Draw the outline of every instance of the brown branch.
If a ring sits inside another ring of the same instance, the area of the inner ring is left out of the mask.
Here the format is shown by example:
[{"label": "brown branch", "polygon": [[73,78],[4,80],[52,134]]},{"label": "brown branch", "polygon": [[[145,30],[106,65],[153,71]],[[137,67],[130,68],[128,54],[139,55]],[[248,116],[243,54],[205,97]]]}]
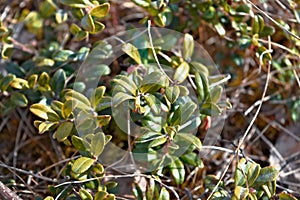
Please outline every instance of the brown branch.
[{"label": "brown branch", "polygon": [[18,195],[11,190],[0,181],[0,199],[15,200],[22,200]]}]

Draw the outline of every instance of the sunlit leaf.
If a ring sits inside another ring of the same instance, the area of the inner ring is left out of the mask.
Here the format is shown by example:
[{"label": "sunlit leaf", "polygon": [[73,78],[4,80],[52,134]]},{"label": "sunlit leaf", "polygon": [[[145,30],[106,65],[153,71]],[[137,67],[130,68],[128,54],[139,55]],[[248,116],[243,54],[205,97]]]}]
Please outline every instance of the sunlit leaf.
[{"label": "sunlit leaf", "polygon": [[71,139],[73,146],[78,150],[85,151],[89,151],[90,147],[90,145],[87,141],[80,137],[73,135]]},{"label": "sunlit leaf", "polygon": [[175,73],[173,79],[178,83],[182,83],[187,77],[189,74],[190,67],[189,67],[188,63],[184,62],[183,62],[176,68]]},{"label": "sunlit leaf", "polygon": [[95,29],[95,25],[94,20],[93,20],[91,15],[90,14],[86,14],[81,20],[81,24],[83,28],[87,31],[93,32]]},{"label": "sunlit leaf", "polygon": [[72,171],[77,174],[80,174],[85,172],[93,165],[94,161],[93,159],[86,157],[82,157],[77,159],[76,159],[72,167]]},{"label": "sunlit leaf", "polygon": [[234,193],[232,197],[232,200],[237,200],[246,199],[247,195],[248,197],[249,191],[247,188],[240,187],[242,186],[237,186],[234,191]]},{"label": "sunlit leaf", "polygon": [[93,198],[91,194],[86,190],[82,188],[79,190],[79,195],[82,200],[93,200]]},{"label": "sunlit leaf", "polygon": [[60,119],[56,112],[54,111],[48,106],[41,104],[33,104],[32,106],[31,104],[30,110],[32,113],[43,119],[53,121],[51,120],[58,121]]},{"label": "sunlit leaf", "polygon": [[65,122],[61,124],[56,131],[56,134],[55,132],[57,140],[60,142],[64,141],[70,134],[73,128],[73,123],[69,122]]},{"label": "sunlit leaf", "polygon": [[159,195],[158,200],[169,200],[170,199],[170,195],[166,188],[164,187],[162,187]]},{"label": "sunlit leaf", "polygon": [[172,158],[173,162],[169,165],[169,168],[174,179],[176,184],[179,185],[180,185],[184,182],[185,178],[185,171],[183,163],[177,158]]},{"label": "sunlit leaf", "polygon": [[169,103],[174,103],[176,101],[180,94],[180,88],[177,86],[169,86],[171,87],[167,87],[165,92],[166,94],[167,99],[171,102]]},{"label": "sunlit leaf", "polygon": [[179,141],[180,143],[180,140],[183,140],[192,144],[199,150],[201,150],[202,145],[200,139],[194,135],[187,133],[179,133],[175,136],[179,138],[178,142]]},{"label": "sunlit leaf", "polygon": [[183,51],[183,58],[188,61],[190,60],[193,54],[194,50],[194,41],[193,37],[189,34],[185,34],[184,36]]},{"label": "sunlit leaf", "polygon": [[140,55],[138,49],[130,43],[127,43],[122,46],[122,50],[134,60],[137,64],[141,64],[142,63]]},{"label": "sunlit leaf", "polygon": [[91,15],[98,18],[102,18],[105,17],[108,13],[110,8],[110,4],[109,3],[106,3],[99,5],[93,8],[90,12]]},{"label": "sunlit leaf", "polygon": [[104,148],[105,142],[105,136],[103,132],[99,132],[97,133],[93,136],[93,137],[91,141],[91,150],[90,150],[92,154],[93,155],[97,157],[98,156],[101,154]]},{"label": "sunlit leaf", "polygon": [[269,166],[267,167],[265,167],[260,170],[260,173],[255,182],[257,184],[261,185],[266,183],[272,181],[276,180],[277,177],[279,172],[278,171],[275,167]]}]

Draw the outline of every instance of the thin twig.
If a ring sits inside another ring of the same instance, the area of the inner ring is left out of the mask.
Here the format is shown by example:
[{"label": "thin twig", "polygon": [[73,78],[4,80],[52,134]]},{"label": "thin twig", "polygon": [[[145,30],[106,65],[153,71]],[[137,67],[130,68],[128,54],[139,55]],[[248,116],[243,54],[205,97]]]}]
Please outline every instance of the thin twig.
[{"label": "thin twig", "polygon": [[249,0],[245,0],[248,2],[257,10],[260,12],[271,21],[283,30],[285,31],[292,36],[297,39],[300,40],[300,37],[288,30],[283,26],[271,17],[264,11],[257,6]]},{"label": "thin twig", "polygon": [[[244,143],[245,140],[253,125],[257,118],[262,106],[264,98],[265,98],[267,90],[271,76],[270,72],[271,68],[271,61],[269,61],[267,65],[268,66],[267,77],[263,93],[261,98],[261,102],[255,114],[246,130],[237,147],[235,151],[235,155],[237,155],[240,151],[241,148]],[[234,155],[232,155],[227,165],[220,178],[220,179],[216,185],[213,189],[208,198],[208,200],[212,198],[213,195],[221,183],[221,182],[225,176],[234,158]],[[269,50],[271,50],[270,44],[269,46]],[[270,42],[270,38],[269,36],[269,40]]]},{"label": "thin twig", "polygon": [[36,178],[40,178],[39,179],[54,183],[57,183],[57,180],[54,180],[50,178],[36,174],[32,172],[21,169],[14,167],[9,166],[4,163],[0,161],[0,167],[7,168],[7,169],[11,169],[18,172],[23,173],[27,175],[31,175]]},{"label": "thin twig", "polygon": [[154,58],[155,58],[156,62],[157,63],[159,68],[164,75],[168,78],[171,83],[173,83],[173,81],[165,72],[160,64],[160,62],[159,61],[153,45],[153,42],[151,32],[151,22],[152,21],[148,20],[148,32],[150,44],[153,54]]}]

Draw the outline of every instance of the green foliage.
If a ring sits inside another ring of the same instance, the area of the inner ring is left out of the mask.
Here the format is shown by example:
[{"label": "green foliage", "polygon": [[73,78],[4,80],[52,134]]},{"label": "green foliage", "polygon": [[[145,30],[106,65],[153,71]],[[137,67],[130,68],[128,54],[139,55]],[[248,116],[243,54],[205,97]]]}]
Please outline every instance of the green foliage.
[{"label": "green foliage", "polygon": [[[263,14],[255,12],[252,5],[243,1],[201,1],[197,0],[185,1],[172,0],[168,1],[132,0],[134,4],[142,8],[147,12],[141,22],[145,24],[149,19],[153,26],[170,27],[182,32],[190,32],[177,39],[170,33],[154,39],[153,46],[145,37],[137,41],[122,42],[118,49],[124,53],[116,62],[110,65],[101,61],[119,53],[106,41],[89,40],[90,35],[100,33],[106,26],[102,23],[110,11],[110,4],[104,1],[76,0],[43,0],[35,11],[25,8],[16,14],[14,21],[25,25],[26,32],[33,34],[39,44],[33,51],[24,44],[20,45],[14,37],[13,26],[7,22],[0,22],[1,59],[5,60],[4,73],[0,75],[0,117],[8,115],[17,108],[28,108],[34,116],[34,125],[40,134],[48,134],[62,146],[76,153],[76,157],[68,160],[58,176],[62,184],[48,186],[51,195],[44,199],[87,199],[103,200],[116,199],[117,183],[106,178],[106,166],[100,159],[109,143],[113,142],[132,151],[132,158],[150,171],[144,174],[146,189],[134,182],[133,193],[137,199],[153,199],[166,200],[174,198],[174,191],[169,188],[187,188],[191,170],[208,170],[199,154],[202,150],[202,141],[199,136],[209,129],[213,120],[231,106],[229,102],[224,100],[222,84],[229,79],[224,75],[215,75],[211,67],[199,57],[194,39],[201,27],[209,27],[217,39],[225,42],[230,49],[253,53],[253,62],[257,62],[261,69],[271,60],[274,68],[280,72],[276,78],[284,83],[297,79],[292,71],[282,68],[297,69],[300,42],[289,35],[285,35],[295,46],[285,58],[275,59],[267,43],[267,39],[281,34],[274,25],[270,25]],[[201,182],[205,188],[202,195],[214,191],[211,199],[271,199],[278,198],[284,200],[297,199],[291,195],[284,193],[276,194],[276,181],[279,171],[272,166],[262,167],[257,163],[242,158],[238,163],[233,176],[234,184],[229,185],[219,181],[215,175],[207,175]],[[299,98],[294,98],[287,104],[293,121],[299,120]],[[23,48],[28,55],[18,61],[14,61],[13,49],[17,50]],[[128,136],[127,141],[121,137],[130,128],[128,122],[139,126]],[[236,53],[233,60],[242,69],[244,59]],[[90,66],[82,71],[77,67],[82,63]],[[293,9],[295,19],[299,21],[299,10]],[[87,59],[89,55],[96,56],[91,65]],[[298,31],[296,26],[288,28],[291,33]],[[89,83],[98,83],[89,89]],[[138,34],[144,34],[137,29]]]}]

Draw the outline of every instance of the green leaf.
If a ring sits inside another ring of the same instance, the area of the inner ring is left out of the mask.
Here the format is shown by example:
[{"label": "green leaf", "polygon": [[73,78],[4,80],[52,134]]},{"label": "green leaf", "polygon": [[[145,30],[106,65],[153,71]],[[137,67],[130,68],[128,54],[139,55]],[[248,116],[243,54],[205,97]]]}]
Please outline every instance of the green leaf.
[{"label": "green leaf", "polygon": [[16,78],[16,76],[12,74],[8,74],[8,75],[0,79],[0,87],[1,91],[6,91],[7,89],[15,78]]},{"label": "green leaf", "polygon": [[38,84],[41,86],[45,86],[48,85],[50,79],[49,75],[45,72],[43,72],[40,76],[38,80]]},{"label": "green leaf", "polygon": [[72,131],[73,127],[73,123],[69,122],[65,122],[61,124],[58,128],[55,133],[55,135],[58,141],[61,142],[65,140],[70,134]]},{"label": "green leaf", "polygon": [[[38,77],[38,75],[36,74],[32,74],[28,79],[28,86],[33,89],[37,83]],[[1,85],[0,87],[1,89]]]},{"label": "green leaf", "polygon": [[81,20],[81,24],[83,28],[87,31],[91,32],[95,31],[95,27],[94,20],[93,20],[91,15],[90,14],[86,14]]},{"label": "green leaf", "polygon": [[26,105],[27,107],[28,101],[25,95],[21,93],[17,92],[14,93],[13,92],[10,98],[10,101],[16,106],[25,107]]},{"label": "green leaf", "polygon": [[203,16],[204,18],[204,19],[208,20],[212,20],[214,17],[216,13],[216,11],[215,7],[211,6],[209,6],[205,11]]},{"label": "green leaf", "polygon": [[192,144],[199,150],[201,150],[202,145],[200,139],[197,137],[191,134],[187,133],[179,133],[174,137],[177,137],[179,142],[181,141],[179,140],[183,140],[188,142]]},{"label": "green leaf", "polygon": [[90,34],[86,31],[80,31],[75,35],[75,39],[76,41],[80,41],[87,38],[89,35]]},{"label": "green leaf", "polygon": [[64,119],[65,117],[65,119],[69,117],[72,112],[77,105],[77,101],[69,100],[65,101],[65,102],[62,108],[62,115]]},{"label": "green leaf", "polygon": [[149,200],[154,200],[155,198],[154,194],[155,186],[155,180],[153,178],[149,178],[151,179],[147,182],[146,195],[146,199]]},{"label": "green leaf", "polygon": [[59,123],[57,122],[53,122],[47,121],[45,122],[41,122],[38,126],[39,134],[42,134],[50,130],[50,128]]},{"label": "green leaf", "polygon": [[193,56],[194,48],[194,41],[193,37],[189,34],[185,34],[184,36],[183,51],[183,58],[188,61],[191,60],[192,54]]},{"label": "green leaf", "polygon": [[94,161],[93,159],[86,157],[82,157],[77,159],[76,159],[72,167],[72,171],[77,174],[81,174],[85,172],[93,165]]},{"label": "green leaf", "polygon": [[209,94],[209,85],[207,77],[202,74],[196,73],[195,74],[195,83],[197,88],[198,96],[198,102],[200,103],[204,101],[207,97]]},{"label": "green leaf", "polygon": [[76,107],[83,109],[89,110],[91,106],[91,105],[87,97],[86,97],[82,94],[73,90],[69,90],[65,95],[65,99],[68,100],[74,101],[74,99],[77,103]]},{"label": "green leaf", "polygon": [[30,110],[32,113],[43,119],[52,121],[52,120],[56,121],[60,120],[60,119],[56,112],[54,111],[48,106],[41,104],[33,104],[32,106],[31,104]]},{"label": "green leaf", "polygon": [[213,87],[210,92],[210,99],[212,103],[218,103],[222,95],[223,88],[221,86],[217,85],[218,86]]},{"label": "green leaf", "polygon": [[93,200],[93,198],[91,194],[86,190],[82,188],[79,190],[79,196],[80,196],[82,200]]},{"label": "green leaf", "polygon": [[255,182],[260,173],[260,169],[261,169],[260,165],[256,163],[251,163],[247,173],[247,178],[249,186],[252,186]]},{"label": "green leaf", "polygon": [[113,78],[113,82],[114,82],[121,86],[129,92],[134,96],[136,96],[137,88],[136,84],[130,79],[127,77],[123,75],[118,75],[114,80]]},{"label": "green leaf", "polygon": [[57,7],[56,6],[52,0],[46,0],[42,2],[41,2],[39,7],[40,13],[42,17],[47,18],[51,16],[55,11]]},{"label": "green leaf", "polygon": [[203,64],[199,62],[191,62],[190,65],[190,69],[192,73],[194,73],[199,72],[197,73],[202,74],[206,77],[210,76],[209,75],[209,72],[207,67]]},{"label": "green leaf", "polygon": [[74,35],[75,35],[82,30],[81,29],[81,28],[75,24],[73,22],[70,27],[70,32]]},{"label": "green leaf", "polygon": [[[60,62],[65,62],[71,59],[69,58],[73,55],[75,55],[75,53],[73,51],[69,50],[62,50],[60,51],[56,51],[58,52],[54,53],[52,59],[53,57],[53,60]],[[61,70],[63,69],[58,69]]]},{"label": "green leaf", "polygon": [[188,96],[189,95],[189,91],[187,87],[182,85],[178,85],[178,87],[180,91],[180,96]]},{"label": "green leaf", "polygon": [[239,162],[237,168],[235,172],[234,178],[235,186],[244,186],[246,182],[246,177],[245,177],[247,173],[249,168],[251,165],[251,163],[247,163],[246,159],[242,158]]},{"label": "green leaf", "polygon": [[177,158],[172,158],[173,161],[169,166],[171,173],[174,179],[176,184],[179,185],[180,185],[184,182],[185,178],[185,171],[183,163]]},{"label": "green leaf", "polygon": [[148,147],[151,148],[158,146],[159,146],[166,143],[167,142],[167,138],[165,137],[160,137],[160,138],[152,140],[149,145]]},{"label": "green leaf", "polygon": [[158,13],[154,18],[154,20],[155,24],[161,27],[165,27],[166,23],[166,18],[163,14],[162,16],[162,13]]},{"label": "green leaf", "polygon": [[28,86],[28,81],[20,78],[14,78],[10,83],[10,85],[12,88],[19,89],[27,88]]},{"label": "green leaf", "polygon": [[279,200],[297,200],[297,198],[290,194],[288,194],[283,192],[279,194]]},{"label": "green leaf", "polygon": [[[172,124],[175,125],[182,125],[188,121],[192,115],[196,110],[197,109],[197,105],[193,102],[191,101],[189,101],[185,103],[180,105],[180,107],[176,110],[174,114],[174,118],[172,121]],[[173,121],[174,119],[175,119],[175,121]]]},{"label": "green leaf", "polygon": [[136,63],[141,64],[142,64],[141,58],[137,48],[133,45],[131,43],[127,43],[122,46],[122,50],[133,59]]},{"label": "green leaf", "polygon": [[105,25],[103,23],[96,21],[94,21],[95,28],[94,31],[89,32],[92,34],[96,34],[102,31],[103,29],[104,31]]},{"label": "green leaf", "polygon": [[73,145],[77,150],[84,151],[89,151],[90,149],[90,144],[82,138],[77,136],[73,135],[71,139]]},{"label": "green leaf", "polygon": [[60,0],[61,3],[68,6],[78,8],[86,8],[88,5],[87,6],[86,1],[82,0]]},{"label": "green leaf", "polygon": [[160,100],[153,95],[151,94],[147,94],[143,97],[145,98],[147,104],[155,114],[157,114],[161,113],[162,108],[161,105],[162,103],[159,101]]},{"label": "green leaf", "polygon": [[163,186],[160,192],[160,196],[159,194],[158,200],[169,200],[170,199],[170,195],[166,188],[164,187]]},{"label": "green leaf", "polygon": [[265,167],[260,170],[260,173],[255,182],[255,184],[257,184],[261,185],[269,182],[272,181],[276,180],[277,177],[279,172],[278,171],[275,167],[269,166],[267,167]]},{"label": "green leaf", "polygon": [[161,88],[163,88],[167,87],[169,83],[167,77],[160,72],[151,72],[151,73],[145,76],[141,83],[140,89],[141,93],[151,93],[155,92]]},{"label": "green leaf", "polygon": [[116,107],[118,106],[125,101],[130,100],[132,100],[136,98],[128,94],[121,92],[119,92],[115,94],[112,99],[113,103],[113,106]]},{"label": "green leaf", "polygon": [[134,199],[139,200],[143,200],[143,192],[139,185],[136,183],[133,184],[133,189],[132,190],[133,194],[136,198]]},{"label": "green leaf", "polygon": [[117,187],[118,183],[113,181],[110,181],[105,183],[105,187],[108,189],[112,189],[116,187]]},{"label": "green leaf", "polygon": [[259,35],[260,37],[264,37],[273,35],[275,32],[275,28],[272,26],[264,26]]},{"label": "green leaf", "polygon": [[232,199],[233,200],[239,200],[246,199],[246,198],[249,194],[249,190],[246,188],[240,187],[242,186],[237,186],[234,191],[234,193]]},{"label": "green leaf", "polygon": [[264,26],[264,20],[261,15],[255,15],[254,18],[252,25],[252,35],[259,34],[262,30]]},{"label": "green leaf", "polygon": [[93,8],[90,12],[91,15],[98,18],[102,18],[106,16],[108,13],[110,8],[110,4],[108,3],[104,3],[102,4],[97,6]]},{"label": "green leaf", "polygon": [[63,69],[58,69],[55,73],[51,79],[51,87],[52,89],[57,95],[61,93],[60,92],[64,89],[66,80],[66,75]]},{"label": "green leaf", "polygon": [[98,157],[102,152],[104,148],[105,144],[105,136],[103,132],[100,132],[96,133],[93,137],[91,141],[91,151],[92,155]]},{"label": "green leaf", "polygon": [[190,70],[189,66],[187,62],[182,62],[176,69],[173,79],[178,83],[182,83],[187,77],[189,74],[189,70]]},{"label": "green leaf", "polygon": [[144,7],[145,8],[150,6],[150,2],[146,0],[132,0],[133,2],[139,6]]},{"label": "green leaf", "polygon": [[177,86],[169,86],[171,87],[167,87],[165,91],[167,99],[169,100],[172,105],[178,98],[180,94],[180,88]]},{"label": "green leaf", "polygon": [[192,153],[185,154],[180,157],[181,160],[185,163],[189,165],[191,165],[199,168],[203,168],[204,166],[203,162],[202,161],[199,157],[195,152],[190,152]]},{"label": "green leaf", "polygon": [[91,105],[94,107],[92,108],[96,108],[98,104],[99,104],[102,97],[104,96],[106,88],[105,86],[101,86],[97,88],[96,88],[91,95],[90,99]]},{"label": "green leaf", "polygon": [[104,175],[105,170],[102,164],[98,163],[92,168],[92,170],[99,178],[99,175]]}]

